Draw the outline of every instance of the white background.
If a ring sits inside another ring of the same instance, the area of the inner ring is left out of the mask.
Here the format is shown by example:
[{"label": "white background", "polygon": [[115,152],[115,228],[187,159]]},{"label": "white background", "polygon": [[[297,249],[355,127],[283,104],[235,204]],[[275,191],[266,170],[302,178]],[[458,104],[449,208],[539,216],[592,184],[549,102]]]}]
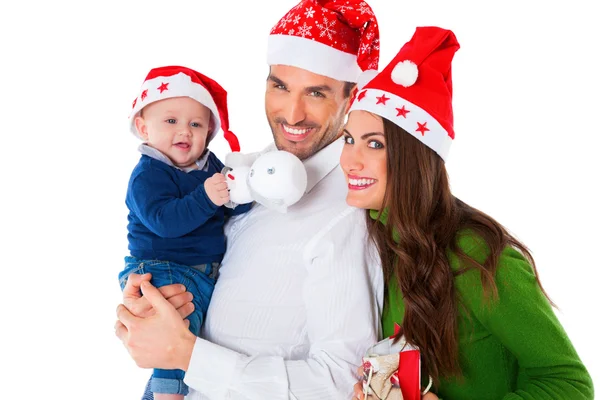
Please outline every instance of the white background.
[{"label": "white background", "polygon": [[[34,398],[41,389],[49,399],[138,399],[150,371],[138,369],[114,335],[115,309],[121,298],[116,278],[127,250],[125,192],[129,174],[138,159],[137,140],[127,131],[127,117],[133,100],[149,68],[176,63],[195,68],[219,81],[230,93],[231,128],[238,135],[244,152],[261,149],[272,139],[264,114],[265,49],[268,31],[296,1],[127,1],[84,2],[4,2],[0,8],[0,105],[2,201],[0,208],[2,267],[0,363],[1,399]],[[387,64],[418,25],[438,25],[454,30],[462,47],[454,59],[455,121],[456,139],[447,165],[455,195],[495,217],[529,246],[535,256],[543,285],[560,308],[557,314],[597,384],[600,380],[600,364],[596,330],[591,328],[598,316],[599,180],[599,49],[600,30],[592,0],[574,0],[567,5],[563,2],[506,0],[494,2],[370,0],[380,22],[382,46],[381,67]],[[211,148],[222,158],[227,150],[224,139],[216,139]]]}]

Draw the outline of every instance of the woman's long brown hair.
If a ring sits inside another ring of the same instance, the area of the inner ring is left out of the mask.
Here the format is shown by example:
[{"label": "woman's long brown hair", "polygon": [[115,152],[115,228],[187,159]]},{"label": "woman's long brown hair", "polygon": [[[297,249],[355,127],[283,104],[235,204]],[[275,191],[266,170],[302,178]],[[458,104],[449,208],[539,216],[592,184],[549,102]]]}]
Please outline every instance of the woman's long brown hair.
[{"label": "woman's long brown hair", "polygon": [[[455,274],[450,267],[447,250],[453,251],[467,268],[458,273],[473,268],[480,270],[484,295],[494,297],[498,294],[494,278],[500,254],[509,245],[517,249],[527,258],[537,275],[533,259],[527,248],[491,217],[461,201],[452,195],[444,162],[436,153],[399,127],[383,118],[387,151],[387,187],[383,205],[388,211],[386,226],[367,217],[370,236],[377,246],[381,258],[386,285],[393,280],[397,281],[403,297],[405,309],[402,331],[407,341],[420,348],[424,370],[431,376],[437,387],[440,378],[461,377],[458,350],[458,332],[457,328],[459,300],[455,292],[454,283]],[[457,233],[464,229],[470,229],[484,240],[489,248],[489,255],[482,265],[468,256],[457,247]],[[394,241],[393,231],[397,232],[399,242]]]}]

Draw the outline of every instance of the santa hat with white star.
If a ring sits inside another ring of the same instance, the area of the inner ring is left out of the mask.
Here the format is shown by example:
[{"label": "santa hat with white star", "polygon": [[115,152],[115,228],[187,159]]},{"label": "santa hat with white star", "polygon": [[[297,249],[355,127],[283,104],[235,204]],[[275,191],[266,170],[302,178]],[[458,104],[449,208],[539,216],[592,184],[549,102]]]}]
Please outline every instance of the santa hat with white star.
[{"label": "santa hat with white star", "polygon": [[439,27],[418,27],[410,41],[403,46],[399,52],[388,65],[358,92],[349,111],[358,110],[365,110],[383,117],[394,123],[432,149],[445,161],[454,138],[453,119],[451,63],[455,53],[459,48],[459,44],[453,32]]},{"label": "santa hat with white star", "polygon": [[130,129],[135,135],[139,137],[135,124],[135,118],[145,106],[160,100],[177,97],[190,97],[206,107],[211,111],[211,118],[214,127],[209,137],[208,142],[214,138],[219,128],[223,128],[224,136],[233,151],[240,151],[238,138],[229,130],[227,99],[227,93],[217,82],[198,72],[186,67],[178,66],[166,66],[152,69],[148,74],[140,90],[139,94],[133,102],[129,119]]},{"label": "santa hat with white star", "polygon": [[364,70],[377,70],[379,57],[379,33],[378,24],[372,9],[365,1],[357,0],[302,0],[279,20],[272,29],[269,37],[267,61],[269,65],[286,65],[300,68],[341,81],[356,82]]}]

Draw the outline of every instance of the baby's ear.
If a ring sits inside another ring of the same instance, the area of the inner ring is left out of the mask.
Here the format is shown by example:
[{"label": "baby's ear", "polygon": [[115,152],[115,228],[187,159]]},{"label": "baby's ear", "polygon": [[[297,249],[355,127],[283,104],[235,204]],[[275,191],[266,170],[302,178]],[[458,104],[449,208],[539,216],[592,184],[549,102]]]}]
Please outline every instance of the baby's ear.
[{"label": "baby's ear", "polygon": [[134,122],[135,122],[135,126],[138,133],[142,139],[147,140],[148,138],[147,126],[143,117],[139,116],[136,116]]},{"label": "baby's ear", "polygon": [[215,128],[215,122],[214,117],[211,113],[211,115],[209,119],[208,125],[207,138],[210,138],[214,132]]}]

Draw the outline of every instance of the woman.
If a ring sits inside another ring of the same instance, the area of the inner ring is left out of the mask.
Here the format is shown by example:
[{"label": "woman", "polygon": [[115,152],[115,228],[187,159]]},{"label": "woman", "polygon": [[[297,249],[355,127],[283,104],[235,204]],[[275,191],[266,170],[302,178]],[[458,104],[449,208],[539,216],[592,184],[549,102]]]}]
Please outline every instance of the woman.
[{"label": "woman", "polygon": [[[527,248],[490,217],[451,195],[444,162],[453,139],[451,61],[459,46],[453,33],[437,27],[417,28],[413,37],[385,69],[360,90],[351,108],[345,131],[345,146],[340,160],[349,184],[348,204],[368,210],[370,235],[380,253],[386,281],[386,296],[382,320],[385,337],[394,335],[394,324],[400,324],[407,342],[420,348],[423,376],[431,376],[434,382],[432,393],[444,399],[593,399],[593,389],[591,379],[554,313],[537,277],[534,262]],[[355,397],[362,398],[362,384],[355,385]],[[430,393],[426,398],[438,398]]]}]

